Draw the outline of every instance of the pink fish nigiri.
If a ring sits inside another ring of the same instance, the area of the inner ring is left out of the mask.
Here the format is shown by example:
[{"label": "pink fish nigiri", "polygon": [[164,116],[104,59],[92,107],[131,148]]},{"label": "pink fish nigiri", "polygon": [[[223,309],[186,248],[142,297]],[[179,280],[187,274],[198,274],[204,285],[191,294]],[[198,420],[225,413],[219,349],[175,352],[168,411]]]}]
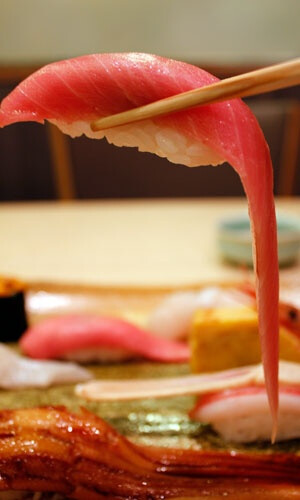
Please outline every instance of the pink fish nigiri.
[{"label": "pink fish nigiri", "polygon": [[[239,387],[223,390],[219,392],[208,394],[201,396],[196,406],[190,414],[192,418],[212,424],[213,428],[221,434],[227,441],[244,442],[251,442],[259,440],[266,440],[269,438],[272,425],[271,418],[268,408],[268,402],[265,387],[252,385],[253,386]],[[286,440],[300,437],[300,385],[295,386],[283,385],[279,389],[279,406],[277,440]]]},{"label": "pink fish nigiri", "polygon": [[269,150],[257,121],[247,106],[240,100],[233,100],[195,108],[144,122],[101,132],[92,132],[90,122],[95,119],[215,82],[216,78],[199,68],[185,63],[146,54],[129,53],[125,54],[102,54],[85,56],[50,64],[33,74],[23,82],[2,101],[0,113],[0,127],[16,122],[29,120],[43,123],[46,119],[58,125],[63,131],[75,136],[84,133],[90,137],[100,138],[105,135],[111,143],[126,146],[137,146],[140,150],[153,152],[174,162],[192,166],[207,164],[218,164],[228,161],[239,174],[247,196],[253,236],[253,252],[256,275],[260,335],[267,390],[273,421],[273,438],[276,428],[276,418],[278,406],[278,269],[276,223],[273,196],[273,174]]},{"label": "pink fish nigiri", "polygon": [[118,318],[105,317],[89,314],[91,315],[76,315],[60,316],[45,320],[29,328],[22,337],[20,341],[20,347],[25,354],[33,358],[45,359],[58,358],[66,358],[81,361],[115,361],[139,357],[162,362],[183,362],[189,360],[189,349],[187,344],[156,337],[150,333],[128,322]]}]

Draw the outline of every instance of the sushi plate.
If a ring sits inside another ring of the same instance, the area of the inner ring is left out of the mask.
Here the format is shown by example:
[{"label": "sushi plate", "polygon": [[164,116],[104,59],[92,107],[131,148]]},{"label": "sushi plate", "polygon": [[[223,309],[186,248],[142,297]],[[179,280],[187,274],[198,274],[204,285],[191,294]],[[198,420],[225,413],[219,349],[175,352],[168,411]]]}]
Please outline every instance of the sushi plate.
[{"label": "sushi plate", "polygon": [[[203,449],[218,448],[228,449],[233,447],[231,443],[226,443],[212,431],[209,426],[189,419],[188,412],[196,404],[193,396],[176,397],[160,399],[146,399],[138,401],[106,402],[84,401],[74,395],[74,385],[51,387],[47,390],[29,389],[18,391],[0,391],[0,408],[15,408],[45,405],[65,405],[68,409],[76,411],[83,406],[105,419],[123,434],[140,443],[153,445]],[[29,284],[26,299],[26,306],[29,323],[35,323],[55,315],[88,312],[113,315],[131,320],[141,325],[145,324],[149,313],[161,300],[171,292],[178,291],[178,287],[107,287],[57,283],[35,282]],[[190,373],[189,365],[185,363],[167,364],[145,361],[99,365],[93,364],[88,366],[96,378],[107,379],[134,379],[156,377],[167,377]],[[256,445],[234,445],[234,448],[247,449],[258,448],[266,452],[282,450],[300,451],[300,439],[287,443],[282,443],[272,447],[267,443]],[[180,286],[180,290],[198,290],[209,283],[198,284],[184,287]],[[229,287],[233,283],[221,283],[222,287]]]},{"label": "sushi plate", "polygon": [[[44,411],[62,411],[63,406],[73,414],[79,415],[83,408],[100,417],[112,428],[142,450],[159,450],[160,457],[176,453],[181,457],[185,454],[204,452],[208,457],[217,456],[217,462],[223,455],[230,456],[253,457],[273,463],[279,460],[293,461],[300,453],[300,439],[275,444],[271,446],[269,442],[242,444],[226,442],[207,424],[195,421],[189,418],[189,412],[195,404],[195,396],[183,396],[159,399],[147,398],[136,401],[113,401],[109,402],[87,401],[75,396],[74,385],[62,385],[45,389],[0,390],[0,410],[16,410],[15,415],[20,411],[39,411],[39,407],[46,407]],[[93,312],[126,318],[144,325],[150,311],[169,293],[179,290],[175,287],[108,287],[54,283],[36,283],[29,283],[26,298],[26,306],[29,323],[37,323],[43,319],[61,314]],[[88,368],[97,379],[131,379],[168,377],[188,374],[190,370],[188,363],[165,364],[146,361],[117,363],[104,365],[88,364]],[[300,498],[300,488],[298,479],[292,476],[291,482],[279,481],[278,485],[272,478],[274,472],[270,469],[271,479],[254,481],[254,488],[258,487],[262,499],[271,498],[268,493],[273,492],[275,498]],[[243,498],[253,498],[250,483],[241,482],[234,476],[229,481],[235,492],[229,498],[238,498],[236,494],[240,483],[243,491]],[[222,492],[220,496],[209,496],[213,498],[221,498],[227,491],[228,479],[216,477],[217,489]],[[207,285],[208,283],[185,287],[185,290],[195,290]],[[133,498],[159,498],[154,495]],[[194,498],[206,498],[201,493]],[[37,498],[51,498],[45,494]],[[277,487],[281,489],[278,494],[274,493]],[[223,283],[224,288],[232,283]],[[25,498],[36,499],[34,495]],[[52,498],[70,498],[56,496]],[[209,484],[215,479],[208,479]],[[14,499],[23,497],[8,497]],[[61,432],[58,426],[57,433]]]}]

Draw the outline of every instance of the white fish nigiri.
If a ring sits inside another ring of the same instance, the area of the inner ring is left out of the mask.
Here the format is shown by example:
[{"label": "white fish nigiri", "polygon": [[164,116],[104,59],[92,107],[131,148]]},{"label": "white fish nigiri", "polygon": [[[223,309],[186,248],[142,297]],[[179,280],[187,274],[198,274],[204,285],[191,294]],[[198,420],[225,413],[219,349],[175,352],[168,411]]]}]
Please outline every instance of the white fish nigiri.
[{"label": "white fish nigiri", "polygon": [[229,307],[243,305],[252,305],[252,300],[243,293],[238,290],[214,286],[210,286],[198,291],[188,291],[176,292],[167,296],[150,315],[148,321],[148,326],[151,331],[159,336],[168,338],[179,339],[183,339],[187,337],[194,313],[198,309],[207,309],[221,307]]},{"label": "white fish nigiri", "polygon": [[42,361],[32,360],[19,355],[11,349],[0,343],[0,387],[4,389],[20,389],[37,387],[42,388],[60,384],[68,384],[87,381],[92,378],[91,372],[71,362]]}]

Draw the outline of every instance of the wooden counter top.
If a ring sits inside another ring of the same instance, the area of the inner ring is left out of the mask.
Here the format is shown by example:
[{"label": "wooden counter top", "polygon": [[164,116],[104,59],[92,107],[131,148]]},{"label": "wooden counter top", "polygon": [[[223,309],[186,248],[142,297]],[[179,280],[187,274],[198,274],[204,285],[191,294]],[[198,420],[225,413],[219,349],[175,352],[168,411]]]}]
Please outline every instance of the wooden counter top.
[{"label": "wooden counter top", "polygon": [[[241,277],[241,271],[222,262],[218,255],[216,241],[217,222],[222,218],[243,211],[247,208],[245,199],[219,199],[194,200],[86,201],[58,203],[0,204],[0,225],[2,235],[0,249],[0,273],[17,276],[29,280],[41,280],[97,284],[128,285],[138,285],[185,284],[205,281],[234,280]],[[278,211],[300,217],[300,199],[278,199],[277,204]],[[300,269],[299,265],[283,273],[290,273]]]}]

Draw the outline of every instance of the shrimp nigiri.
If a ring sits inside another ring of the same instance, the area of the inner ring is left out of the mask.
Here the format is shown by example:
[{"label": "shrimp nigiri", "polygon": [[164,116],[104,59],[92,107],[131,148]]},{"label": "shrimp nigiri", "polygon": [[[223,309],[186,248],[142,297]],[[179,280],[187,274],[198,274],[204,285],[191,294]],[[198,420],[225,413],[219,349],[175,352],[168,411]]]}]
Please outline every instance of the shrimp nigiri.
[{"label": "shrimp nigiri", "polygon": [[199,68],[185,63],[147,54],[123,53],[90,55],[50,64],[36,72],[24,81],[2,101],[0,113],[0,127],[22,121],[34,121],[43,123],[46,119],[56,124],[65,132],[73,136],[84,133],[90,137],[100,138],[105,135],[110,142],[125,146],[138,146],[140,150],[153,152],[174,162],[192,166],[207,164],[220,164],[227,160],[239,174],[247,196],[253,237],[253,251],[258,303],[259,326],[266,385],[274,425],[273,436],[276,430],[276,418],[278,406],[278,270],[276,222],[273,194],[273,173],[269,149],[255,117],[244,103],[237,99],[196,108],[136,124],[102,132],[92,132],[90,125],[91,121],[185,91],[211,84],[216,81],[215,77]]},{"label": "shrimp nigiri", "polygon": [[[268,402],[265,388],[261,386],[250,386],[240,388],[228,389],[215,393],[208,394],[200,398],[196,406],[190,414],[191,418],[212,424],[213,428],[227,441],[240,442],[253,442],[259,440],[266,440],[269,438],[272,426],[270,414],[268,410]],[[284,385],[279,387],[279,406],[277,440],[285,440],[300,437],[300,386],[294,386]]]},{"label": "shrimp nigiri", "polygon": [[[198,401],[190,414],[191,418],[204,423],[208,423],[228,441],[247,442],[269,439],[272,424],[264,381],[262,365],[259,364],[211,373],[191,375],[184,375],[175,377],[132,380],[97,380],[77,385],[75,389],[76,395],[89,401],[115,401],[138,400],[148,398],[161,398],[188,395],[198,395]],[[279,371],[279,415],[277,440],[284,440],[294,438],[300,438],[300,364],[280,360]]]},{"label": "shrimp nigiri", "polygon": [[[269,438],[272,426],[271,417],[269,411],[266,390],[262,383],[262,379],[257,371],[256,377],[252,379],[245,377],[242,385],[237,377],[235,387],[228,378],[214,390],[203,391],[190,415],[194,419],[210,423],[217,432],[227,441],[240,442],[253,442],[259,440],[265,440]],[[279,367],[279,407],[277,437],[278,441],[296,438],[300,438],[300,364],[281,361]]]}]

